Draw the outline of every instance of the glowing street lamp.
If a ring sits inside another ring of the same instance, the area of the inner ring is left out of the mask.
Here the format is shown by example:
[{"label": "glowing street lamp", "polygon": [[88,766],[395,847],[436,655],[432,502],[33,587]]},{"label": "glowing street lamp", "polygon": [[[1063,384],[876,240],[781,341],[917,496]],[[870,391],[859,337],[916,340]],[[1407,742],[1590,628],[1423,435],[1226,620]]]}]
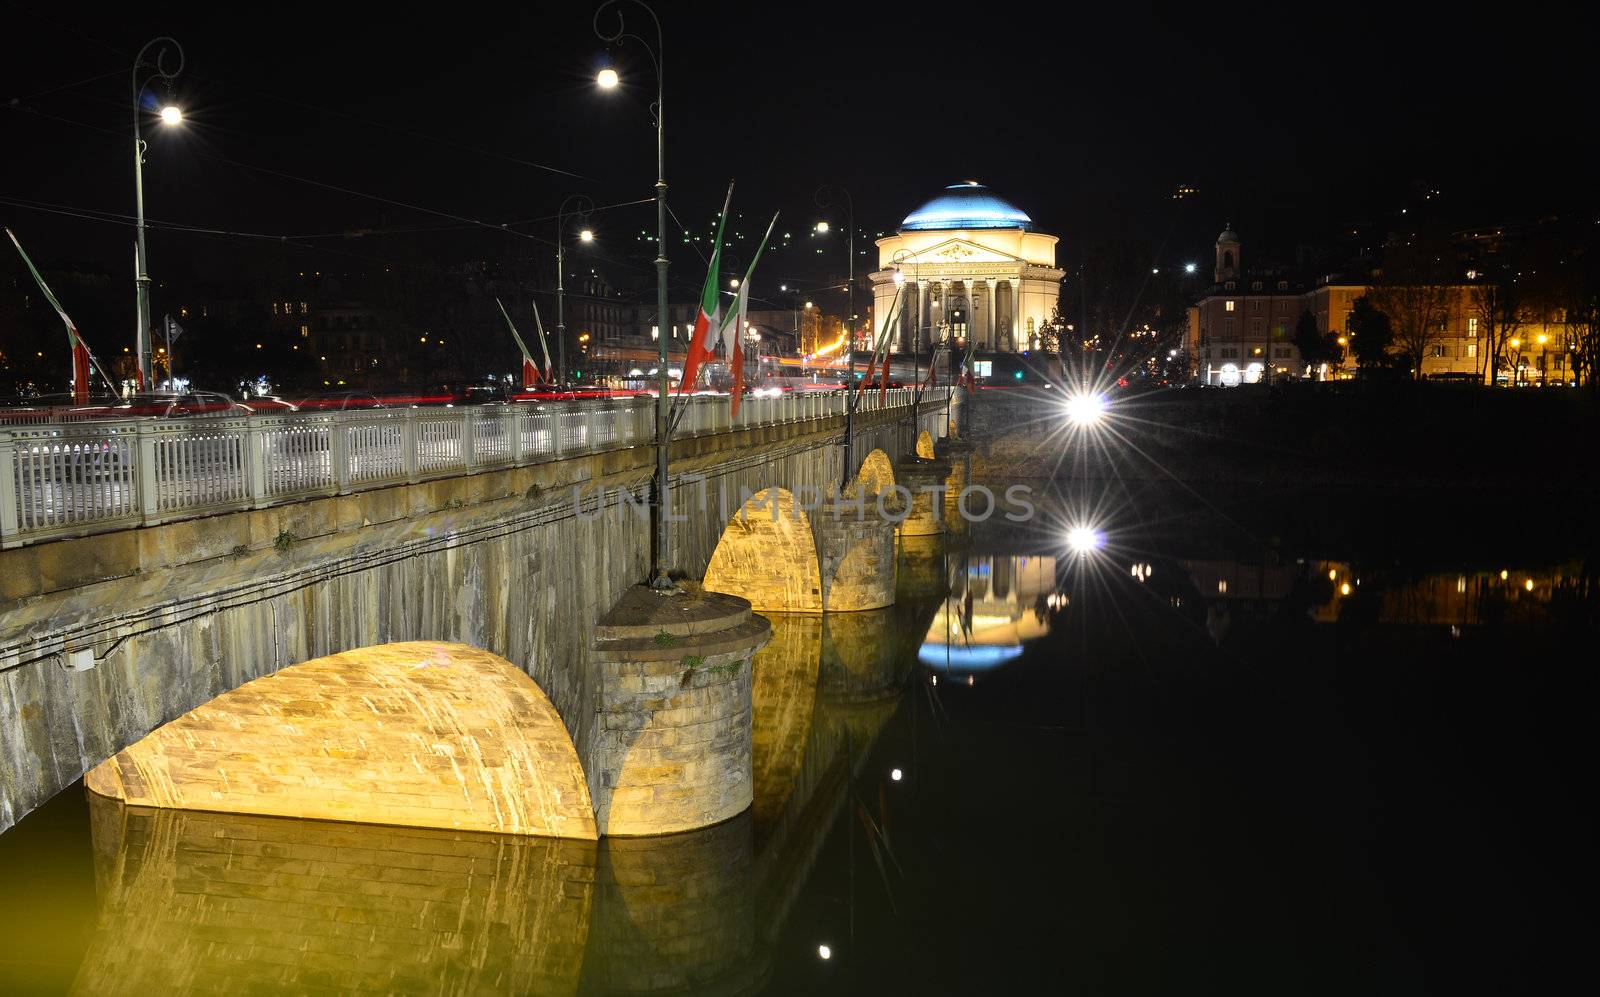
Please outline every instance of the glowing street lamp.
[{"label": "glowing street lamp", "polygon": [[1107,406],[1104,398],[1098,393],[1082,392],[1071,396],[1066,401],[1065,409],[1068,421],[1073,425],[1086,428],[1100,423],[1104,418]]},{"label": "glowing street lamp", "polygon": [[591,229],[585,228],[580,231],[579,236],[580,241],[584,243],[592,243],[594,239],[594,234]]},{"label": "glowing street lamp", "polygon": [[[141,391],[153,387],[149,290],[142,170],[146,145],[141,134],[142,99],[149,84],[158,77],[164,82],[167,100],[159,112],[159,118],[166,126],[175,126],[183,120],[182,112],[172,101],[172,83],[183,69],[184,53],[178,42],[166,35],[149,40],[140,50],[133,61],[131,77],[134,110],[133,131],[136,222],[136,360]],[[147,54],[154,50],[154,62],[147,60]],[[168,67],[169,58],[176,59],[176,65]]]},{"label": "glowing street lamp", "polygon": [[607,90],[616,88],[620,82],[619,76],[615,69],[607,67],[600,70],[597,75],[596,82],[599,87]]},{"label": "glowing street lamp", "polygon": [[1070,529],[1067,535],[1067,543],[1070,550],[1080,556],[1085,556],[1097,550],[1103,544],[1103,538],[1100,533],[1091,527],[1079,525]]}]

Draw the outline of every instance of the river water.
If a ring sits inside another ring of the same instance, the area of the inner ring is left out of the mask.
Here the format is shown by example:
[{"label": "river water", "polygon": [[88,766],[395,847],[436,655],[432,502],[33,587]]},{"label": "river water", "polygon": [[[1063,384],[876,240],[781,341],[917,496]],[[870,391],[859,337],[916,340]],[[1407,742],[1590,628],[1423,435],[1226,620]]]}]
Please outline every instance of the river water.
[{"label": "river water", "polygon": [[194,813],[126,810],[70,789],[0,838],[0,988],[7,992],[157,993],[191,989],[261,992],[802,993],[1408,993],[1539,990],[1588,933],[1562,902],[1593,831],[1581,802],[1597,601],[1591,545],[1574,531],[1490,530],[1433,504],[1421,527],[1376,496],[1253,496],[1249,502],[1100,484],[1049,497],[1033,522],[976,524],[950,542],[904,541],[895,608],[829,617],[774,617],[774,642],[755,661],[754,807],[738,819],[691,835],[590,844]]}]

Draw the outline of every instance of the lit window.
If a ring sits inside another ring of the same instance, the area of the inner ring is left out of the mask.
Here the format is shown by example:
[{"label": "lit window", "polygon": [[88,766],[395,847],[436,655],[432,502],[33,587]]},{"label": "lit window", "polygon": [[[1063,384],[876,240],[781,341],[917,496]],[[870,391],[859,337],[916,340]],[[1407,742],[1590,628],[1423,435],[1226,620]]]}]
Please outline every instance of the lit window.
[{"label": "lit window", "polygon": [[1236,302],[1232,300],[1225,301],[1225,310],[1228,312],[1235,312]]},{"label": "lit window", "polygon": [[1468,327],[1467,334],[1468,338],[1476,338],[1478,329],[1478,320],[1476,317],[1468,318]]}]

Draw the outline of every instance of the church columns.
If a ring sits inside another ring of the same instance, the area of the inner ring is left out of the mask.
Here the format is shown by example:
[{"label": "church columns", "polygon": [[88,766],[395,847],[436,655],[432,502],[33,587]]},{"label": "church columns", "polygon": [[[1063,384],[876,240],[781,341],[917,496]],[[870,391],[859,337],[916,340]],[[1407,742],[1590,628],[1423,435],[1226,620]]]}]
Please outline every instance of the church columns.
[{"label": "church columns", "polygon": [[1023,282],[1020,276],[1013,285],[1014,310],[1013,333],[1013,339],[1018,349],[1031,349],[1031,338],[1027,329],[1023,293]]},{"label": "church columns", "polygon": [[985,280],[988,305],[986,320],[986,337],[988,349],[992,351],[998,348],[997,333],[998,326],[997,317],[997,281],[991,278]]}]

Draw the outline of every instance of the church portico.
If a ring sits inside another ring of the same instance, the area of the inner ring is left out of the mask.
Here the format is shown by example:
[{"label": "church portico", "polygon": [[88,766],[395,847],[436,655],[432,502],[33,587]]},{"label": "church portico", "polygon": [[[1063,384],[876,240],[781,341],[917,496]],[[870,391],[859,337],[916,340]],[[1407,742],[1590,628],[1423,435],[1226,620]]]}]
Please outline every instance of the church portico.
[{"label": "church portico", "polygon": [[1035,232],[1029,216],[971,180],[946,188],[946,192],[907,216],[896,234],[879,240],[880,269],[872,275],[875,315],[888,315],[902,280],[905,294],[893,325],[891,344],[894,351],[925,353],[942,343],[974,344],[979,352],[1024,352],[1038,347],[1039,332],[1056,307],[1063,271],[1055,267],[1056,236]]}]

